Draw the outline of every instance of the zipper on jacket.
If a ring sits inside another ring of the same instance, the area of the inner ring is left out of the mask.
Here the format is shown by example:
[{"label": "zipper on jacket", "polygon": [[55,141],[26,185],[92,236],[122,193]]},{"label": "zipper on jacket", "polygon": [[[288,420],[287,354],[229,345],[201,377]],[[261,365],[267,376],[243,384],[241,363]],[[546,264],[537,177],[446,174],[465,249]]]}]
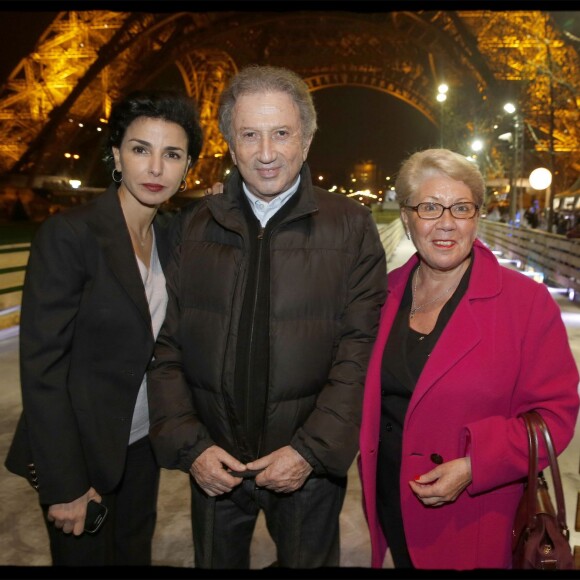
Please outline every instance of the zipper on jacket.
[{"label": "zipper on jacket", "polygon": [[[263,243],[267,234],[268,240],[272,238],[274,231],[279,229],[289,223],[303,219],[308,213],[277,224],[273,229],[266,232],[267,227],[260,226],[257,237],[258,243],[257,279],[253,304],[252,307],[251,325],[249,339],[250,349],[248,355],[248,363],[251,363],[254,347],[255,318],[256,314],[260,287],[263,282],[261,274],[262,262],[264,247],[269,248],[268,244]],[[261,457],[263,441],[266,433],[267,417],[267,408],[269,397],[270,387],[269,378],[270,374],[268,364],[268,375],[265,377],[266,381],[266,385],[262,428],[259,433],[258,437],[256,453],[256,459]],[[247,384],[250,385],[251,373],[251,364],[248,364],[247,377]],[[248,407],[250,403],[249,395],[246,401],[246,418],[248,415]],[[269,334],[270,316],[269,311],[267,323]],[[268,349],[270,346],[268,341]]]},{"label": "zipper on jacket", "polygon": [[[247,377],[246,383],[249,387],[252,375],[252,362],[255,345],[255,338],[254,338],[257,307],[262,280],[261,272],[263,257],[264,246],[263,241],[266,227],[260,226],[257,238],[258,242],[258,246],[257,251],[258,257],[256,270],[257,274],[256,286],[254,292],[254,298],[252,308],[250,333],[249,336],[249,349],[248,354]],[[246,407],[245,412],[246,421],[249,415],[249,411],[250,399],[248,390],[245,403]],[[258,443],[256,451],[257,455],[256,458],[260,458],[260,451],[262,434],[258,438]],[[268,386],[266,389],[266,398],[267,396]],[[264,422],[265,420],[265,410],[264,412]],[[269,324],[269,316],[268,318],[268,326]]]}]

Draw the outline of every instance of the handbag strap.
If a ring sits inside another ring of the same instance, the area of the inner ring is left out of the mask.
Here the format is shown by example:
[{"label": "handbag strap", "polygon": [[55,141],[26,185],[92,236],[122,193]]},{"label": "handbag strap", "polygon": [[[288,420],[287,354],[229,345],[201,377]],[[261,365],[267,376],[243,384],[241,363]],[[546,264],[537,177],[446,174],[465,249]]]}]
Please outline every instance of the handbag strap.
[{"label": "handbag strap", "polygon": [[528,521],[527,525],[529,529],[534,528],[534,521],[537,510],[537,494],[538,458],[538,445],[537,432],[532,422],[531,411],[522,415],[527,429],[529,455],[528,470],[528,479],[526,489],[526,497]]},{"label": "handbag strap", "polygon": [[559,526],[563,530],[567,530],[565,504],[560,472],[553,442],[549,429],[542,416],[535,411],[529,413],[531,422],[536,434],[538,430],[542,434],[545,444],[549,459],[549,464],[552,477],[554,490],[557,506],[557,517]]}]

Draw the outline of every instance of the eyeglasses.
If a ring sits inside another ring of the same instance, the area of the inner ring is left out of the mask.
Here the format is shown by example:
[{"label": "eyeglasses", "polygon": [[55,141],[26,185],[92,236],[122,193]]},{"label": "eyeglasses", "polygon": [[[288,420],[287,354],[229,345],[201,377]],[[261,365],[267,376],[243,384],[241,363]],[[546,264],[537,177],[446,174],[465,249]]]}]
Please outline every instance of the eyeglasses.
[{"label": "eyeglasses", "polygon": [[443,206],[442,204],[431,202],[422,202],[415,206],[406,205],[402,206],[406,209],[415,211],[421,219],[431,220],[440,218],[443,214],[445,210],[449,210],[452,216],[457,219],[471,219],[475,217],[479,209],[478,205],[472,202],[461,202],[455,203],[450,206]]}]

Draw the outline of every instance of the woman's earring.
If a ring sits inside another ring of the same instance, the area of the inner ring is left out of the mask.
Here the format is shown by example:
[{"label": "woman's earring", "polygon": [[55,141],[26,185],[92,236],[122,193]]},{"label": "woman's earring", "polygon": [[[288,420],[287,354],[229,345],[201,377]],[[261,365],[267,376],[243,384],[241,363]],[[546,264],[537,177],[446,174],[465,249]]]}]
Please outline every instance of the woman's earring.
[{"label": "woman's earring", "polygon": [[112,178],[115,183],[121,183],[122,181],[122,172],[115,169],[113,169],[112,174]]},{"label": "woman's earring", "polygon": [[184,177],[178,189],[179,192],[182,192],[186,190],[187,188],[187,182],[185,178]]},{"label": "woman's earring", "polygon": [[411,239],[410,233],[407,229],[406,232],[405,231],[407,239],[411,240],[409,239]]}]

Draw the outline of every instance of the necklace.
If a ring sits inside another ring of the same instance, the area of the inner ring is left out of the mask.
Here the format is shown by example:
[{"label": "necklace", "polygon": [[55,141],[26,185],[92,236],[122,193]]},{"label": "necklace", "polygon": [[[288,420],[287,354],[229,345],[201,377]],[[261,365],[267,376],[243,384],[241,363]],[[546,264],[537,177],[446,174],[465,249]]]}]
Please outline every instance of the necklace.
[{"label": "necklace", "polygon": [[148,229],[144,237],[142,238],[137,234],[138,233],[130,228],[129,229],[130,233],[133,240],[135,242],[141,247],[144,248],[150,239],[150,230]]},{"label": "necklace", "polygon": [[415,305],[415,298],[417,289],[417,285],[418,277],[421,265],[419,264],[415,274],[415,277],[413,281],[412,298],[412,303],[409,316],[411,320],[417,311],[422,309],[427,306],[439,300],[453,290],[457,285],[457,283],[455,283],[434,298],[424,303],[419,305]]}]

